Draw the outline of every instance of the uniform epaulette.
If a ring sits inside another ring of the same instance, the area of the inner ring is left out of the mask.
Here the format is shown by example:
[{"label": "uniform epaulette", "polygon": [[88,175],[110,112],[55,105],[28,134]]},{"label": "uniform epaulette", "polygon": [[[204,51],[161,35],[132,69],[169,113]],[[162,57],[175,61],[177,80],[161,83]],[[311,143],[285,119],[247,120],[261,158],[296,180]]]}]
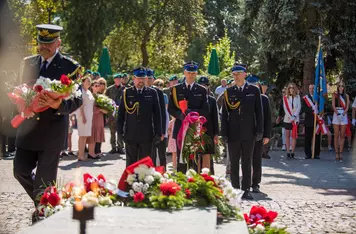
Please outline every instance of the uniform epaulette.
[{"label": "uniform epaulette", "polygon": [[71,62],[75,65],[80,66],[80,64],[75,60],[67,56],[64,56],[63,54],[63,58]]},{"label": "uniform epaulette", "polygon": [[40,55],[37,54],[36,55],[32,55],[24,58],[23,60],[35,59],[36,58]]}]

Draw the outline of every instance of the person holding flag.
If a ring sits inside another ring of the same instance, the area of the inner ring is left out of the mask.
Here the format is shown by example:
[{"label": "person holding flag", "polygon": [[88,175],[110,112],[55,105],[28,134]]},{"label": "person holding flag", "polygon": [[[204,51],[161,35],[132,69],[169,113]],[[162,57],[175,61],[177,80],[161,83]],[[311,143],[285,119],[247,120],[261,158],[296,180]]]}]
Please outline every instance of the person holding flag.
[{"label": "person holding flag", "polygon": [[346,127],[348,123],[348,119],[347,114],[349,106],[349,96],[350,95],[346,94],[344,83],[340,81],[337,86],[337,91],[333,94],[332,101],[332,105],[334,112],[333,118],[332,122],[334,127],[334,144],[336,156],[336,161],[338,161],[342,162],[343,158],[342,159],[342,154],[344,146],[345,137],[346,131]]}]

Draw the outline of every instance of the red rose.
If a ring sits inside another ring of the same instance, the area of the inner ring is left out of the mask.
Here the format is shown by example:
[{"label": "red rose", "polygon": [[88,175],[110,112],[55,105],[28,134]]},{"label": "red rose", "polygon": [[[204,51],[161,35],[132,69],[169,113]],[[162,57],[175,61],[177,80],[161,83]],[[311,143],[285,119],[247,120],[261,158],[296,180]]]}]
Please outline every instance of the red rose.
[{"label": "red rose", "polygon": [[69,86],[70,85],[72,81],[68,78],[69,77],[63,74],[60,79],[61,83],[64,85]]},{"label": "red rose", "polygon": [[207,174],[201,174],[201,175],[204,179],[206,182],[211,181],[215,184],[215,182],[214,178],[213,178]]},{"label": "red rose", "polygon": [[188,182],[191,183],[195,182],[194,178],[190,178],[189,177]]},{"label": "red rose", "polygon": [[145,198],[144,194],[141,192],[137,192],[136,194],[135,192],[133,199],[134,197],[134,202],[137,203],[143,201]]},{"label": "red rose", "polygon": [[60,198],[58,194],[56,193],[51,193],[48,198],[48,202],[54,207],[60,204]]},{"label": "red rose", "polygon": [[244,218],[247,224],[250,224],[250,219],[248,215],[249,214],[244,213]]},{"label": "red rose", "polygon": [[34,85],[34,91],[40,93],[43,89],[44,88],[40,85],[36,85],[35,87]]},{"label": "red rose", "polygon": [[172,195],[176,195],[176,192],[181,190],[180,186],[177,184],[173,182],[166,182],[168,183],[164,183],[160,185],[160,190],[163,194],[167,196]]},{"label": "red rose", "polygon": [[40,200],[40,204],[45,205],[49,204],[48,203],[48,197],[49,197],[48,193],[44,193],[41,198]]},{"label": "red rose", "polygon": [[191,195],[191,191],[189,189],[185,189],[186,198],[189,199]]},{"label": "red rose", "polygon": [[264,215],[263,220],[264,218],[265,222],[270,223],[274,222],[274,220],[278,215],[278,213],[273,211],[269,211]]}]

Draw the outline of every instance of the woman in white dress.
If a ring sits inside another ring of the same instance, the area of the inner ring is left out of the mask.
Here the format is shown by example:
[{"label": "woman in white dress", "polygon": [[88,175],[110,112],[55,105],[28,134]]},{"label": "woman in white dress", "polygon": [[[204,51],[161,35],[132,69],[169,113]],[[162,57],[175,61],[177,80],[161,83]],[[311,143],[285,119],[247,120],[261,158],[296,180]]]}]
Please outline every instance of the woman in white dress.
[{"label": "woman in white dress", "polygon": [[91,85],[91,80],[89,76],[84,76],[82,79],[82,100],[83,104],[81,106],[77,111],[76,116],[77,116],[78,134],[79,138],[78,143],[78,161],[85,161],[87,160],[85,156],[85,147],[87,139],[87,138],[91,136],[92,132],[92,128],[93,110],[95,100],[89,88]]},{"label": "woman in white dress", "polygon": [[[298,128],[299,120],[299,116],[301,108],[301,102],[299,94],[298,96],[297,86],[293,83],[289,83],[287,87],[286,94],[283,98],[283,107],[284,111],[283,126],[285,129],[286,149],[288,153],[287,154],[288,159],[293,159],[294,157],[294,153],[296,145]],[[296,131],[294,136],[293,134],[293,127]],[[290,137],[292,137],[291,141]]]},{"label": "woman in white dress", "polygon": [[347,114],[349,106],[349,95],[345,93],[345,88],[344,83],[340,82],[339,82],[337,86],[337,91],[333,94],[332,101],[332,105],[334,113],[332,123],[333,123],[334,131],[334,144],[336,156],[336,161],[338,161],[342,162],[343,158],[342,159],[342,154],[344,146],[346,127],[348,123],[348,119]]}]

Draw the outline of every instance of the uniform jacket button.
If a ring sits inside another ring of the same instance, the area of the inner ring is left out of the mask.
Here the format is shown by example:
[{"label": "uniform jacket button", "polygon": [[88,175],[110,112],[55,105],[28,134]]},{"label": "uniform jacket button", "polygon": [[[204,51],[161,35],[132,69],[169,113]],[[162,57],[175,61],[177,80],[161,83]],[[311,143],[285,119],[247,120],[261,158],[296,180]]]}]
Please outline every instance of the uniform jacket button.
[{"label": "uniform jacket button", "polygon": [[60,115],[60,113],[57,113],[57,115]]},{"label": "uniform jacket button", "polygon": [[40,120],[40,117],[37,117],[36,120]]}]

